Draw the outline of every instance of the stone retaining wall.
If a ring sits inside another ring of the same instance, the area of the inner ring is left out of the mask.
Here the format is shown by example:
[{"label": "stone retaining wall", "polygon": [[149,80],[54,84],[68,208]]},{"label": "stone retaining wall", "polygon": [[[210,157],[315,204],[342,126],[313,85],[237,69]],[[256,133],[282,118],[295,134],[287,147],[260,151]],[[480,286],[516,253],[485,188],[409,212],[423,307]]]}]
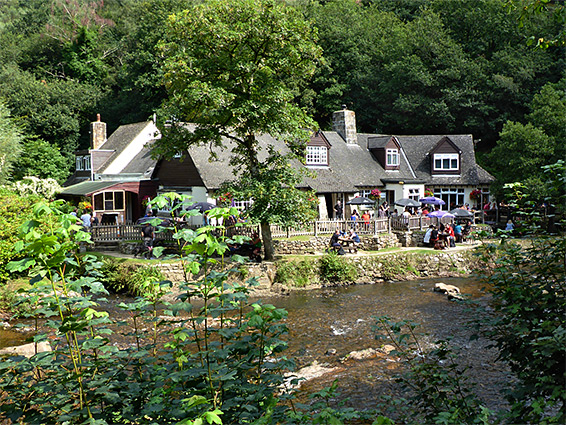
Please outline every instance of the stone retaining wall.
[{"label": "stone retaining wall", "polygon": [[[402,280],[412,280],[425,277],[461,277],[471,273],[477,265],[477,259],[472,254],[472,250],[456,252],[449,252],[435,251],[432,255],[407,252],[384,255],[371,255],[349,256],[342,257],[345,261],[354,265],[357,271],[357,278],[352,282],[342,282],[341,285]],[[240,267],[245,271],[245,279],[256,277],[260,285],[256,288],[257,294],[273,295],[286,292],[293,289],[275,282],[276,271],[279,263],[264,262],[262,263],[246,263]],[[180,263],[156,264],[171,282],[178,282],[183,280],[183,275]],[[311,288],[330,285],[320,281],[320,276],[313,274]],[[303,261],[318,262],[318,257],[306,257]]]},{"label": "stone retaining wall", "polygon": [[[312,237],[308,240],[300,240],[274,239],[274,250],[277,255],[293,255],[316,254],[324,253],[329,246],[330,236],[319,236]],[[360,236],[361,242],[358,249],[369,251],[374,251],[386,248],[404,246],[400,244],[397,234],[380,234],[375,236]]]}]

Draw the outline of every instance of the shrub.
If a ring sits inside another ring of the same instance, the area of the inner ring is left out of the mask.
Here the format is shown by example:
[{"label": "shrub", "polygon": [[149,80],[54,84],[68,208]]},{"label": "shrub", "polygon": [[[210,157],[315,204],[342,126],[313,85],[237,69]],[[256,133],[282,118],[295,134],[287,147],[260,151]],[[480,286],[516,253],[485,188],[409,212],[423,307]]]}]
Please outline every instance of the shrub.
[{"label": "shrub", "polygon": [[107,289],[117,293],[127,293],[133,295],[143,295],[146,291],[151,290],[152,285],[159,281],[166,280],[163,274],[156,266],[148,266],[130,262],[124,259],[110,258],[104,258],[100,269],[101,279]]},{"label": "shrub", "polygon": [[315,261],[308,260],[302,260],[298,261],[291,261],[278,263],[275,278],[275,282],[281,283],[286,285],[298,287],[304,287],[317,281],[318,279],[318,269]]},{"label": "shrub", "polygon": [[347,261],[344,257],[340,256],[333,252],[331,252],[324,255],[319,261],[320,276],[323,281],[334,283],[345,282],[353,282],[357,277],[357,271],[354,265]]},{"label": "shrub", "polygon": [[493,269],[484,269],[493,299],[491,306],[493,310],[487,311],[483,321],[479,321],[478,325],[500,350],[500,358],[507,361],[517,380],[510,389],[508,399],[511,405],[508,423],[564,423],[566,419],[566,350],[566,283],[564,279],[566,272],[566,238],[561,238],[533,240],[531,246],[524,247],[514,244],[495,245],[487,244],[481,247],[487,260],[493,261],[495,250],[499,256]]},{"label": "shrub", "polygon": [[8,273],[5,266],[11,261],[22,257],[14,249],[14,245],[18,239],[18,229],[25,221],[32,218],[32,206],[40,199],[35,196],[28,196],[24,197],[6,189],[0,189],[0,281],[5,282],[8,278]]}]

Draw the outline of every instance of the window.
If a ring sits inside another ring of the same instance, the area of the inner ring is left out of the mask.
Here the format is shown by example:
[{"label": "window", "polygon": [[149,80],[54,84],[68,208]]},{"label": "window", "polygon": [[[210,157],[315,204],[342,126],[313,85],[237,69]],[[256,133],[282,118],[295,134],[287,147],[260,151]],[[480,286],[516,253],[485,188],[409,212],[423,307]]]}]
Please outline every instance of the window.
[{"label": "window", "polygon": [[100,211],[105,211],[124,210],[124,191],[118,191],[114,192],[110,191],[97,194],[94,197],[94,209]]},{"label": "window", "polygon": [[465,192],[463,188],[434,188],[434,196],[440,198],[445,201],[445,205],[441,209],[448,210],[452,209],[458,206],[464,205],[465,201],[464,196],[464,192]]},{"label": "window", "polygon": [[448,154],[434,154],[434,170],[438,170],[453,171],[459,169],[459,154],[455,153]]},{"label": "window", "polygon": [[308,165],[328,165],[328,148],[325,146],[307,146],[306,163]]},{"label": "window", "polygon": [[399,151],[396,149],[387,149],[386,152],[386,166],[391,167],[395,167],[399,166],[400,161],[399,160]]},{"label": "window", "polygon": [[90,171],[91,169],[91,159],[90,155],[88,155],[83,157],[83,169],[87,171]]},{"label": "window", "polygon": [[418,189],[409,189],[408,192],[408,198],[411,199],[418,201],[420,198],[420,190]]},{"label": "window", "polygon": [[83,169],[83,163],[82,158],[81,156],[77,156],[76,159],[76,170],[78,171],[82,171]]},{"label": "window", "polygon": [[245,211],[246,210],[252,205],[253,201],[251,200],[240,201],[234,200],[233,202],[233,206],[239,210],[241,211]]}]

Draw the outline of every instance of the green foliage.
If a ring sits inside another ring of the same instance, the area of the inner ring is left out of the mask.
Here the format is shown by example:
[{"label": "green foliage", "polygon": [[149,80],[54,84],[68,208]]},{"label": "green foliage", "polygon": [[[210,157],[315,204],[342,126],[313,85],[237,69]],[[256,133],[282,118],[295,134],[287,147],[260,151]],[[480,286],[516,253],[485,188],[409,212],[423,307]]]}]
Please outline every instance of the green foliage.
[{"label": "green foliage", "polygon": [[17,126],[15,122],[11,117],[9,111],[4,104],[5,103],[0,102],[0,184],[4,183],[12,178],[13,166],[20,154],[21,146],[23,140],[20,129]]},{"label": "green foliage", "polygon": [[330,252],[321,257],[319,262],[320,272],[320,276],[323,281],[334,283],[351,282],[357,278],[357,271],[354,265],[343,257],[338,255],[334,252]]},{"label": "green foliage", "polygon": [[388,317],[377,317],[376,339],[385,341],[394,345],[395,349],[392,354],[399,356],[405,366],[405,372],[398,376],[397,380],[407,392],[408,399],[404,400],[411,407],[409,416],[402,418],[408,423],[455,424],[482,424],[486,425],[491,423],[490,417],[492,413],[473,392],[474,385],[466,375],[466,369],[457,364],[457,356],[453,351],[448,341],[441,340],[434,343],[434,347],[424,347],[422,335],[417,332],[419,324],[406,320],[395,322]]},{"label": "green foliage", "polygon": [[319,268],[316,261],[305,259],[306,260],[293,261],[289,261],[277,263],[277,268],[274,281],[280,283],[291,286],[300,287],[304,287],[309,285],[318,281],[318,274]]},{"label": "green foliage", "polygon": [[[248,302],[247,286],[228,282],[228,276],[237,273],[237,268],[228,268],[222,259],[227,247],[222,226],[203,228],[196,232],[186,229],[177,232],[176,239],[182,253],[178,259],[183,264],[185,277],[178,300],[171,305],[162,298],[170,288],[170,282],[156,282],[157,274],[149,268],[133,272],[148,283],[139,289],[141,296],[131,303],[119,305],[130,317],[128,327],[99,308],[98,301],[106,291],[99,281],[101,263],[92,255],[75,256],[80,243],[88,243],[91,235],[80,230],[74,217],[65,213],[64,202],[34,205],[34,218],[23,225],[17,248],[23,258],[9,264],[13,272],[30,271],[32,288],[23,295],[33,308],[33,316],[47,316],[47,332],[39,331],[34,341],[49,341],[55,351],[37,354],[31,358],[13,357],[0,363],[0,389],[5,396],[2,401],[2,413],[14,422],[41,423],[180,423],[191,424],[214,423],[239,424],[257,421],[269,410],[269,415],[279,419],[286,407],[275,404],[273,396],[283,382],[282,372],[291,364],[280,354],[286,346],[279,336],[287,330],[281,322],[286,316],[286,312],[273,306]],[[216,218],[225,217],[232,213],[231,209],[217,209],[209,213]],[[156,203],[167,200],[159,197]]]},{"label": "green foliage", "polygon": [[[165,135],[156,145],[156,153],[170,157],[194,144],[208,144],[214,156],[214,148],[228,148],[232,152],[231,165],[235,166],[238,181],[233,189],[245,200],[253,198],[254,202],[250,216],[261,223],[266,259],[273,259],[273,248],[268,223],[281,221],[296,222],[308,205],[307,195],[295,189],[298,180],[289,166],[290,157],[304,154],[304,144],[316,125],[294,101],[313,73],[322,50],[316,43],[316,29],[293,8],[277,1],[232,0],[228,1],[211,0],[169,17],[169,34],[162,47],[165,56],[164,79],[169,96],[160,114],[161,128]],[[289,146],[289,152],[268,151],[268,160],[263,160],[264,153],[260,153],[258,136],[266,134],[283,141]],[[184,123],[195,123],[190,128]]]},{"label": "green foliage", "polygon": [[151,266],[147,266],[134,263],[121,259],[109,258],[104,258],[100,269],[101,279],[107,289],[117,293],[126,293],[141,296],[151,291],[155,283],[165,280],[165,277],[158,267]]},{"label": "green foliage", "polygon": [[0,187],[0,281],[6,281],[9,276],[5,266],[11,261],[21,257],[14,248],[14,244],[18,241],[18,230],[21,225],[32,217],[32,208],[35,202],[39,200],[39,196],[29,196],[23,197],[16,193]]},{"label": "green foliage", "polygon": [[[493,270],[484,269],[493,299],[491,305],[494,310],[486,312],[484,321],[479,323],[480,328],[499,350],[501,359],[508,363],[517,380],[510,385],[508,398],[511,407],[506,420],[510,423],[563,423],[566,419],[565,407],[566,399],[566,331],[566,292],[565,277],[566,239],[562,238],[543,239],[532,241],[529,247],[507,244],[499,246],[497,265]],[[492,247],[485,247],[484,257],[493,259]]]},{"label": "green foliage", "polygon": [[36,138],[32,138],[26,141],[23,145],[22,153],[16,163],[14,174],[14,180],[20,180],[27,176],[32,176],[44,179],[52,178],[61,184],[66,180],[69,174],[70,163],[61,153],[60,149],[56,146],[52,145],[44,140]]}]

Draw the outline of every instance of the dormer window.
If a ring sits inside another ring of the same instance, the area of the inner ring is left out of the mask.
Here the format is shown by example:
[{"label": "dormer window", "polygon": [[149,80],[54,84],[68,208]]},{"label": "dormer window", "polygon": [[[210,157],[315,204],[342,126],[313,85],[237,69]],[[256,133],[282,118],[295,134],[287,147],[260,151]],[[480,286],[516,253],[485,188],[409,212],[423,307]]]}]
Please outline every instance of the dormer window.
[{"label": "dormer window", "polygon": [[328,148],[324,146],[307,146],[306,163],[308,165],[328,165]]},{"label": "dormer window", "polygon": [[398,167],[400,162],[399,157],[399,150],[397,149],[387,149],[386,152],[386,166],[389,167]]},{"label": "dormer window", "polygon": [[89,171],[91,170],[91,157],[88,155],[83,157],[83,166],[84,170]]},{"label": "dormer window", "polygon": [[459,171],[459,153],[443,153],[441,154],[434,154],[434,171]]},{"label": "dormer window", "polygon": [[82,156],[77,156],[76,159],[76,170],[79,171],[83,171],[83,165]]}]

